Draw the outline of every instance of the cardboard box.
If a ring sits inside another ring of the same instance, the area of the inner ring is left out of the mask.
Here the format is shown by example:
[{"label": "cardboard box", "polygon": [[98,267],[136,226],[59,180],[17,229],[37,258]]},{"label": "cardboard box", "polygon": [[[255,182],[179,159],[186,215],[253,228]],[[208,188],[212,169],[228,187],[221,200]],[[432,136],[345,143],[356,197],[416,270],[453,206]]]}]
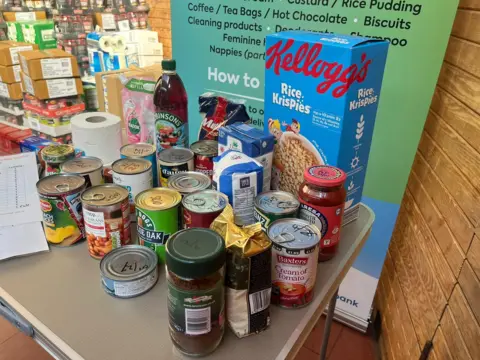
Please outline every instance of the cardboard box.
[{"label": "cardboard box", "polygon": [[161,43],[127,43],[125,53],[128,54],[146,55],[151,56],[155,55],[158,56],[163,56],[163,44]]},{"label": "cardboard box", "polygon": [[19,60],[18,53],[22,51],[36,50],[39,47],[35,44],[30,44],[21,42],[17,42],[9,40],[0,41],[0,65],[6,66],[19,64]]},{"label": "cardboard box", "polygon": [[115,20],[115,15],[111,13],[97,13],[99,12],[95,13],[95,23],[101,30],[102,31],[107,31],[118,30],[117,26],[117,22]]},{"label": "cardboard box", "polygon": [[5,21],[9,22],[20,21],[25,21],[44,20],[48,17],[46,17],[46,13],[45,11],[41,11],[19,12],[9,12],[7,11],[2,13]]},{"label": "cardboard box", "polygon": [[126,72],[132,69],[122,69],[120,70],[99,72],[95,73],[95,81],[97,89],[98,105],[99,111],[104,112],[108,111],[106,109],[105,102],[107,94],[106,93],[107,88],[106,85],[106,77],[112,75]]},{"label": "cardboard box", "polygon": [[68,78],[43,80],[32,80],[29,76],[22,72],[21,71],[23,87],[26,93],[27,92],[41,100],[59,98],[84,94],[83,93],[83,87],[80,78]]},{"label": "cardboard box", "polygon": [[9,84],[14,83],[21,82],[21,77],[20,73],[21,69],[20,65],[4,66],[0,65],[0,82],[8,83]]},{"label": "cardboard box", "polygon": [[[162,74],[162,68],[158,64],[153,66],[141,69],[135,69],[111,75],[105,77],[106,91],[106,95],[105,99],[106,103],[105,107],[105,111],[118,116],[122,119],[122,126],[124,126],[123,107],[121,93],[124,86],[130,78],[137,77],[141,77],[146,80],[157,81]],[[152,103],[153,101],[153,95],[152,97]]]},{"label": "cardboard box", "polygon": [[22,87],[22,83],[19,82],[15,83],[11,83],[11,84],[0,82],[0,97],[8,98],[12,100],[19,100],[23,99]]},{"label": "cardboard box", "polygon": [[[264,128],[275,136],[277,140],[272,174],[272,188],[296,193],[303,178],[304,169],[314,165],[326,164],[338,167],[348,173],[345,185],[347,196],[345,208],[344,224],[354,220],[358,215],[358,206],[361,200],[366,171],[388,49],[388,42],[359,37],[298,31],[288,31],[266,36],[267,58],[265,64],[265,119]],[[319,228],[322,229],[319,218],[308,209],[302,207],[300,213],[301,218],[317,218]]]},{"label": "cardboard box", "polygon": [[33,80],[46,79],[63,78],[76,77],[80,76],[76,58],[72,55],[60,49],[52,49],[48,50],[23,51],[20,55],[20,64],[23,72]]},{"label": "cardboard box", "polygon": [[151,44],[158,43],[158,34],[156,31],[146,30],[131,30],[129,31],[119,31],[115,32],[116,35],[120,35],[124,37],[126,43],[138,43]]}]

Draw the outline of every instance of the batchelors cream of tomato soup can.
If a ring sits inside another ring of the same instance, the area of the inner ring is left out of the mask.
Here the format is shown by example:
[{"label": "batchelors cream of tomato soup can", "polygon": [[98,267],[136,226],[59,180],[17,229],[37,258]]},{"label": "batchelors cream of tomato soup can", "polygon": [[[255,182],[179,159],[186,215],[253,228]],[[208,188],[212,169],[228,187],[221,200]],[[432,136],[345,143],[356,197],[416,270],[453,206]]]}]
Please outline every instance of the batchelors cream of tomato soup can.
[{"label": "batchelors cream of tomato soup can", "polygon": [[287,308],[295,308],[304,306],[310,303],[313,298],[317,269],[319,249],[320,233],[317,227],[304,220],[289,218],[285,218],[273,222],[268,229],[268,235],[273,244],[272,251],[272,290],[271,303]]},{"label": "batchelors cream of tomato soup can", "polygon": [[228,203],[228,197],[222,193],[214,190],[206,190],[204,191],[196,192],[185,196],[182,201],[183,206],[184,228],[209,228],[212,223],[220,214],[224,209]]},{"label": "batchelors cream of tomato soup can", "polygon": [[136,143],[134,144],[128,144],[123,146],[120,150],[121,158],[139,158],[147,160],[152,164],[153,183],[155,187],[159,186],[158,171],[157,167],[156,154],[156,150],[154,145],[147,143]]},{"label": "batchelors cream of tomato soup can", "polygon": [[47,241],[52,244],[60,246],[68,246],[76,243],[84,239],[84,225],[80,195],[85,188],[85,179],[81,176],[69,174],[57,174],[45,177],[38,181],[36,185],[40,200],[40,204],[43,216],[43,225]]},{"label": "batchelors cream of tomato soup can", "polygon": [[130,217],[131,221],[135,221],[135,197],[144,190],[151,189],[153,186],[152,164],[146,159],[124,158],[116,161],[112,164],[112,173],[113,183],[124,187],[129,191]]},{"label": "batchelors cream of tomato soup can", "polygon": [[60,165],[66,161],[75,158],[75,150],[72,145],[62,144],[53,144],[48,146],[47,146],[41,150],[41,158],[45,161],[46,165],[45,174],[46,176],[54,174],[57,174],[61,172]]},{"label": "batchelors cream of tomato soup can", "polygon": [[194,153],[194,171],[203,173],[208,176],[212,179],[213,175],[213,158],[218,156],[218,142],[214,140],[201,140],[192,144],[190,148]]},{"label": "batchelors cream of tomato soup can", "polygon": [[154,287],[158,279],[157,261],[157,257],[154,251],[148,248],[137,245],[130,245],[121,247],[112,251],[103,258],[100,263],[100,268],[102,285],[107,294],[120,298],[132,298],[144,294]]},{"label": "batchelors cream of tomato soup can", "polygon": [[90,255],[99,260],[114,249],[130,244],[131,240],[130,229],[130,213],[128,197],[129,193],[127,189],[121,186],[112,184],[95,186],[83,192],[81,196],[86,236]]},{"label": "batchelors cream of tomato soup can", "polygon": [[182,172],[193,171],[194,167],[194,154],[191,150],[184,148],[171,148],[162,151],[158,156],[159,173],[161,186],[167,187],[169,177],[175,174]]},{"label": "batchelors cream of tomato soup can", "polygon": [[165,244],[170,237],[180,229],[179,222],[180,210],[180,206],[182,198],[180,193],[174,190],[167,188],[155,188],[144,191],[136,196],[135,202],[136,206],[137,226],[138,240],[139,244],[152,249],[156,252],[160,263],[165,263]]},{"label": "batchelors cream of tomato soup can", "polygon": [[104,183],[103,172],[103,163],[101,159],[94,157],[81,157],[68,160],[61,165],[61,172],[64,173],[75,174],[80,175],[84,177],[86,181],[86,187],[89,188],[95,186],[100,185]]},{"label": "batchelors cream of tomato soup can", "polygon": [[186,172],[178,173],[173,175],[168,178],[167,187],[177,191],[184,196],[191,193],[204,190],[211,188],[211,179],[207,175],[197,172],[190,171]]},{"label": "batchelors cream of tomato soup can", "polygon": [[282,191],[268,191],[260,194],[256,197],[254,207],[254,217],[256,222],[260,222],[264,231],[266,232],[271,223],[279,219],[286,218],[296,218],[300,204],[299,200],[291,193]]}]

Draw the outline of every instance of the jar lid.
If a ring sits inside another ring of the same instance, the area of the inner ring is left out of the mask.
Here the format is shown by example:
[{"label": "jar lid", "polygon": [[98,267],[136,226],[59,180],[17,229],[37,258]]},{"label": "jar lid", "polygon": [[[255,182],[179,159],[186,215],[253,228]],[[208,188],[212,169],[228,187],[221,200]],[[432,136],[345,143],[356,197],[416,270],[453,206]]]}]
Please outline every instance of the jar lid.
[{"label": "jar lid", "polygon": [[168,270],[181,277],[186,278],[202,278],[210,275],[214,273],[224,266],[226,257],[225,244],[223,238],[213,230],[200,228],[184,229],[176,233],[166,242],[166,262]]},{"label": "jar lid", "polygon": [[341,185],[346,181],[346,175],[344,171],[338,168],[332,166],[324,165],[318,165],[306,169],[304,173],[305,181],[312,184],[320,186],[329,187],[333,187]]}]

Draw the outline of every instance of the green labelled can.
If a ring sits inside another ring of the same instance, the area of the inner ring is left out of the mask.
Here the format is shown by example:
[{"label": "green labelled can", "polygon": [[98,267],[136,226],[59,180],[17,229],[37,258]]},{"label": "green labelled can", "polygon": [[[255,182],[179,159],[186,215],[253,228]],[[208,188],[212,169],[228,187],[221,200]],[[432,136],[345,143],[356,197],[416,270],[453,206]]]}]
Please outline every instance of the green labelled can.
[{"label": "green labelled can", "polygon": [[263,230],[266,232],[271,223],[279,219],[288,218],[296,218],[300,204],[299,200],[291,193],[282,191],[268,191],[260,194],[255,198],[254,209],[254,217],[256,222],[260,222]]},{"label": "green labelled can", "polygon": [[60,246],[68,246],[84,239],[84,226],[81,199],[80,195],[86,186],[84,177],[76,175],[66,174],[53,175],[48,176],[38,181],[36,185],[40,200],[40,205],[43,215],[43,222],[46,238],[49,243]]},{"label": "green labelled can", "polygon": [[179,224],[180,206],[182,198],[180,193],[174,190],[166,188],[152,188],[144,191],[137,195],[135,199],[138,237],[139,244],[150,248],[157,252],[159,263],[165,263],[165,244],[170,237],[179,230]]}]

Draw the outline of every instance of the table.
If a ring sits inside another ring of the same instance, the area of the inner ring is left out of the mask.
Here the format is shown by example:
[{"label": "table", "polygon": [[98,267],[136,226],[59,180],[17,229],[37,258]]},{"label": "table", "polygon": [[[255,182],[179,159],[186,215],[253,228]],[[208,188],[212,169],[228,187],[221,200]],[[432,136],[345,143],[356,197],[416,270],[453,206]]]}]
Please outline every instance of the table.
[{"label": "table", "polygon": [[[3,308],[4,315],[9,315],[11,321],[31,336],[57,359],[117,360],[144,359],[170,360],[187,358],[174,349],[168,334],[168,320],[166,298],[166,281],[162,267],[157,285],[145,295],[131,299],[115,299],[106,294],[101,287],[98,262],[90,257],[85,243],[68,248],[53,248],[51,252],[0,262],[0,302],[9,309]],[[319,264],[313,303],[304,308],[289,310],[271,306],[271,327],[262,333],[239,340],[228,328],[222,343],[214,353],[205,358],[209,360],[242,359],[256,360],[293,359],[329,303],[330,307],[327,324],[331,323],[338,287],[367,239],[374,220],[374,213],[362,203],[359,219],[343,228],[341,244],[337,256],[328,262]]]}]

